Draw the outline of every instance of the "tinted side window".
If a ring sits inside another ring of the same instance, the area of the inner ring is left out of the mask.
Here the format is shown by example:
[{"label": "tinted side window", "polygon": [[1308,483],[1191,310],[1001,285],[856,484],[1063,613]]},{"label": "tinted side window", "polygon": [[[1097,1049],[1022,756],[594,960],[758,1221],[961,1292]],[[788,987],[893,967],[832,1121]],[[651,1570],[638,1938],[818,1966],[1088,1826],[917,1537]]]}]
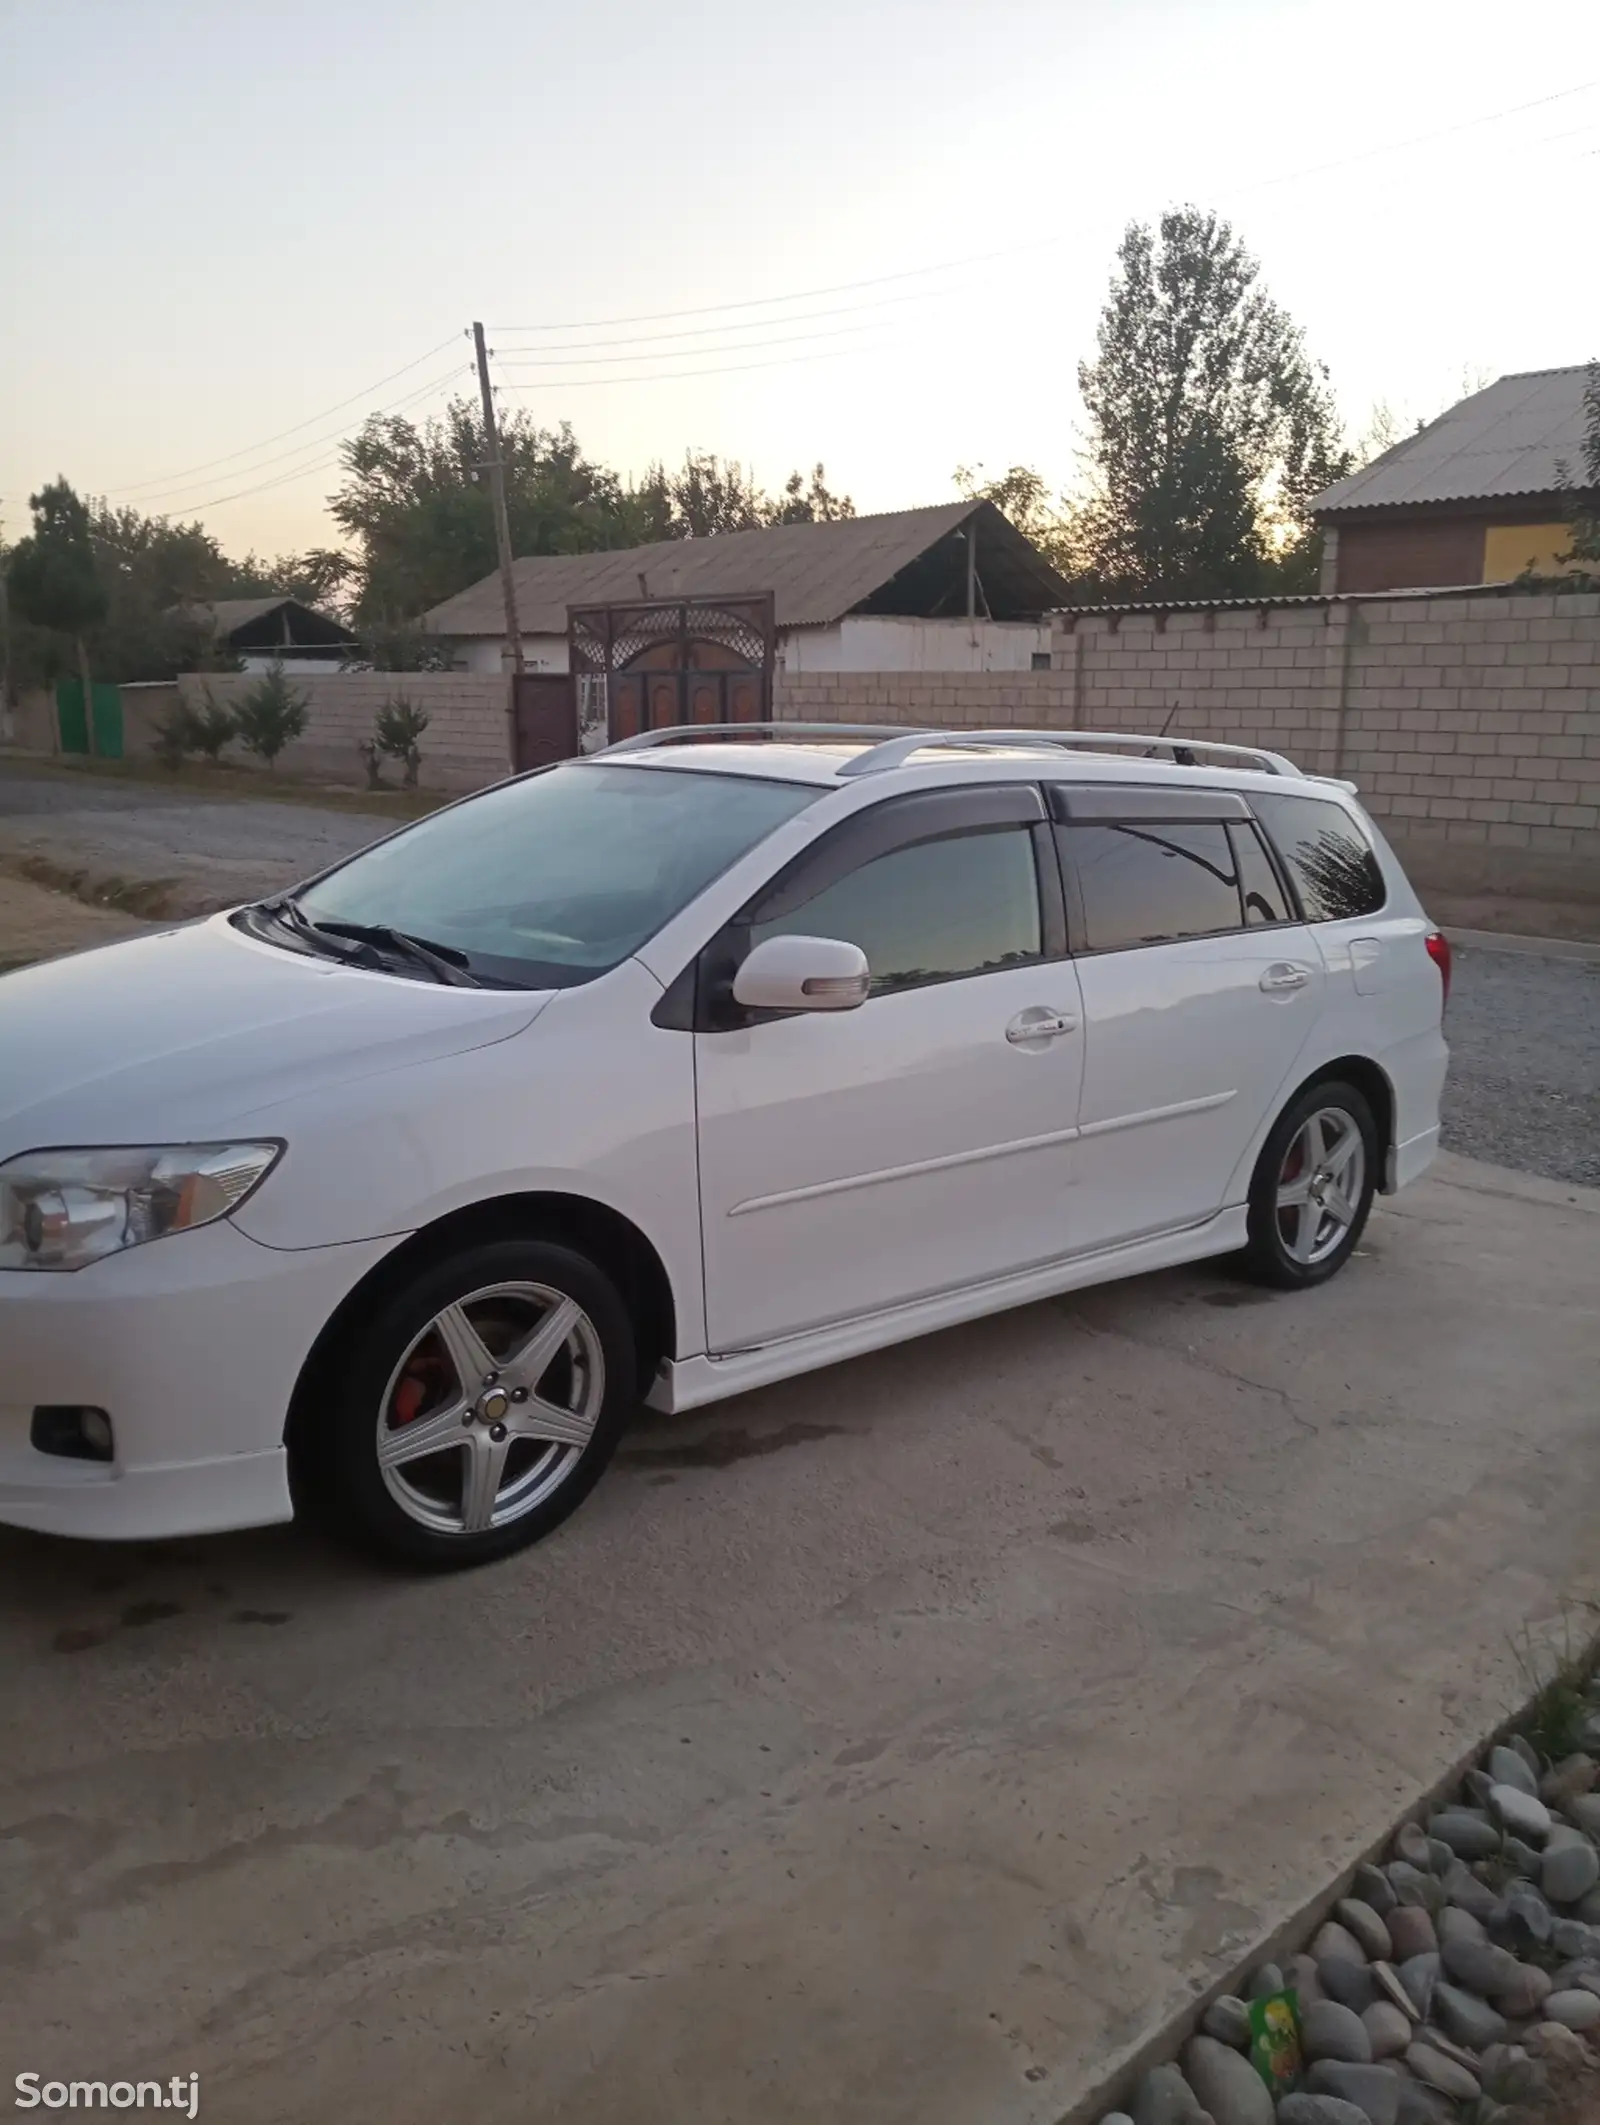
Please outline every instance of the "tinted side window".
[{"label": "tinted side window", "polygon": [[1351,815],[1335,802],[1288,795],[1252,793],[1250,804],[1264,822],[1295,883],[1308,922],[1357,918],[1379,911],[1387,896],[1383,874],[1374,850]]},{"label": "tinted side window", "polygon": [[1162,942],[1238,928],[1242,923],[1239,881],[1226,826],[1219,822],[1188,824],[1069,825],[1060,829],[1065,856],[1077,867],[1088,950],[1108,950]]},{"label": "tinted side window", "polygon": [[945,837],[897,849],[867,863],[774,920],[751,925],[751,945],[774,935],[818,935],[855,943],[867,954],[875,994],[1035,960],[1042,952],[1041,914],[1032,833],[1021,826]]},{"label": "tinted side window", "polygon": [[1284,891],[1256,828],[1245,824],[1230,825],[1229,832],[1238,866],[1246,923],[1251,926],[1286,922],[1292,918]]}]

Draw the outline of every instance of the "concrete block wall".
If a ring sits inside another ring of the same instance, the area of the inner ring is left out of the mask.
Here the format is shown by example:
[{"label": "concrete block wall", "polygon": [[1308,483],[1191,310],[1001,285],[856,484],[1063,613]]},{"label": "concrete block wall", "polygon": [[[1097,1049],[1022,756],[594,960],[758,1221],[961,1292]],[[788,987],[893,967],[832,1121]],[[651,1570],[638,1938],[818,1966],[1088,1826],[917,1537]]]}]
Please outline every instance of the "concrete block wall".
[{"label": "concrete block wall", "polygon": [[[283,776],[361,783],[365,772],[357,747],[371,736],[375,715],[388,699],[400,693],[429,713],[430,724],[420,741],[422,788],[466,791],[499,778],[509,770],[508,678],[458,673],[393,674],[365,672],[294,676],[293,683],[307,698],[309,721],[305,736],[286,747],[276,769]],[[234,706],[256,680],[244,674],[183,674],[177,683],[184,699],[199,706],[207,688],[223,706]],[[231,764],[260,765],[235,743],[225,756]],[[391,782],[399,778],[392,762],[385,769]]]},{"label": "concrete block wall", "polygon": [[1600,901],[1600,596],[1482,593],[1187,611],[1058,614],[1048,674],[837,674],[806,676],[780,684],[776,713],[787,717],[968,726],[989,722],[1186,735],[1271,747],[1313,771],[1352,778],[1420,884],[1444,890]]}]

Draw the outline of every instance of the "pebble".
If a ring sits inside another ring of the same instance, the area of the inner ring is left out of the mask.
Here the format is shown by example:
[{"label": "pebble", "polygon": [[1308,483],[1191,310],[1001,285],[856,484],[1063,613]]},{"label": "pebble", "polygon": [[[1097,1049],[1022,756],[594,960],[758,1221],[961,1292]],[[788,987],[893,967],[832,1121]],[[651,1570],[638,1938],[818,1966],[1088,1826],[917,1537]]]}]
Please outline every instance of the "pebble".
[{"label": "pebble", "polygon": [[1100,2125],[1133,2125],[1133,2121],[1127,2113],[1121,2112],[1107,2113],[1100,2121]]},{"label": "pebble", "polygon": [[1377,2061],[1402,2054],[1412,2041],[1412,2025],[1407,2016],[1397,2007],[1385,2000],[1376,2002],[1364,2011],[1360,2018],[1368,2036],[1372,2059]]},{"label": "pebble", "polygon": [[1448,1847],[1457,1857],[1466,1860],[1488,1857],[1500,1849],[1500,1834],[1486,1815],[1475,1809],[1456,1807],[1444,1810],[1430,1819],[1430,1834]]},{"label": "pebble", "polygon": [[1600,1995],[1600,1961],[1584,1958],[1567,1962],[1558,1969],[1554,1975],[1553,1990],[1586,1989]]},{"label": "pebble", "polygon": [[1292,1958],[1286,1974],[1289,1986],[1295,1990],[1302,2012],[1325,1995],[1318,1967],[1309,1955],[1301,1954]]},{"label": "pebble", "polygon": [[1342,1924],[1330,1921],[1319,1928],[1310,1945],[1310,1955],[1319,1966],[1326,1960],[1340,1960],[1362,1964],[1367,1960],[1366,1952],[1354,1934]]},{"label": "pebble", "polygon": [[1542,1866],[1542,1855],[1540,1851],[1514,1835],[1508,1834],[1504,1840],[1503,1857],[1527,1881],[1538,1882]]},{"label": "pebble", "polygon": [[1334,2096],[1313,2094],[1303,2091],[1283,2096],[1277,2107],[1278,2125],[1368,2125],[1367,2114],[1357,2106]]},{"label": "pebble", "polygon": [[1600,1838],[1600,1794],[1589,1792],[1574,1796],[1565,1803],[1565,1811],[1571,1821],[1590,1838]]},{"label": "pebble", "polygon": [[1389,1864],[1387,1876],[1400,1907],[1436,1910],[1442,1900],[1442,1890],[1438,1877],[1417,1867],[1405,1860],[1397,1860]]},{"label": "pebble", "polygon": [[1571,1798],[1588,1793],[1594,1788],[1600,1775],[1600,1765],[1591,1755],[1580,1753],[1567,1756],[1540,1780],[1540,1797],[1553,1807],[1565,1807]]},{"label": "pebble", "polygon": [[1455,2105],[1436,2091],[1406,2073],[1396,2076],[1399,2089],[1397,2125],[1459,2125],[1459,2114]]},{"label": "pebble", "polygon": [[1430,1836],[1428,1840],[1431,1869],[1440,1876],[1446,1872],[1454,1856],[1452,1848],[1440,1838]]},{"label": "pebble", "polygon": [[1474,2100],[1482,2091],[1476,2076],[1455,2061],[1422,2041],[1411,2044],[1406,2056],[1406,2065],[1418,2079],[1445,2095],[1463,2101]]},{"label": "pebble", "polygon": [[1302,2017],[1302,2046],[1305,2056],[1312,2060],[1333,2060],[1359,2064],[1370,2063],[1372,2056],[1370,2041],[1360,2016],[1331,1998],[1316,2004]]},{"label": "pebble", "polygon": [[1544,1853],[1540,1884],[1547,1899],[1554,1903],[1571,1904],[1586,1896],[1600,1881],[1600,1852],[1578,1831],[1566,1832],[1567,1841],[1557,1841],[1563,1834],[1559,1831],[1553,1833]]},{"label": "pebble", "polygon": [[1392,1886],[1381,1869],[1374,1865],[1364,1863],[1356,1868],[1352,1884],[1351,1895],[1370,1907],[1381,1918],[1386,1919],[1396,1906],[1397,1900]]},{"label": "pebble", "polygon": [[1441,1956],[1437,1953],[1426,1953],[1409,1959],[1401,1965],[1398,1974],[1402,1984],[1417,2010],[1419,2017],[1426,2018],[1431,2007],[1433,1993],[1441,1973]]},{"label": "pebble", "polygon": [[1364,2113],[1370,2125],[1396,2125],[1400,2106],[1401,2077],[1388,2066],[1321,2060],[1311,2064],[1306,2079],[1309,2092],[1331,2095],[1353,2104]]},{"label": "pebble", "polygon": [[1600,1957],[1600,1925],[1591,1925],[1578,1919],[1563,1917],[1553,1917],[1551,1931],[1551,1944],[1559,1955],[1566,1959],[1575,1959],[1589,1956]]},{"label": "pebble", "polygon": [[1439,1943],[1460,1939],[1482,1942],[1488,1941],[1488,1935],[1481,1921],[1465,1910],[1451,1905],[1440,1914],[1436,1929]]},{"label": "pebble", "polygon": [[1583,2064],[1589,2061],[1591,2054],[1582,2037],[1562,2024],[1546,2020],[1537,2024],[1529,2031],[1525,2040],[1529,2049],[1542,2056],[1568,2064]]},{"label": "pebble", "polygon": [[1518,2044],[1500,2043],[1486,2049],[1481,2062],[1483,2080],[1502,2101],[1519,2101],[1534,2093],[1542,2077],[1538,2068],[1526,2050]]},{"label": "pebble", "polygon": [[1469,1911],[1484,1921],[1499,1909],[1499,1899],[1493,1890],[1469,1871],[1465,1864],[1456,1860],[1443,1879],[1447,1900]]},{"label": "pebble", "polygon": [[1387,1963],[1377,1963],[1370,1966],[1374,1977],[1378,1982],[1380,1994],[1408,2020],[1420,2019],[1406,1990],[1393,1966]]},{"label": "pebble", "polygon": [[1544,2019],[1580,2033],[1600,2027],[1600,1996],[1586,1989],[1575,1989],[1551,1993],[1543,2003]]},{"label": "pebble", "polygon": [[1487,1811],[1489,1804],[1489,1798],[1494,1781],[1486,1771],[1473,1767],[1465,1773],[1463,1782],[1466,1790],[1468,1805]]},{"label": "pebble", "polygon": [[1549,1973],[1534,1965],[1520,1963],[1517,1979],[1495,1995],[1495,2005],[1506,2015],[1516,2020],[1528,2020],[1538,2014],[1555,1985]]},{"label": "pebble", "polygon": [[1493,1782],[1514,1787],[1532,1797],[1538,1796],[1537,1762],[1530,1763],[1514,1746],[1500,1745],[1490,1751],[1487,1768],[1488,1776]]},{"label": "pebble", "polygon": [[1433,1951],[1438,1946],[1437,1931],[1433,1917],[1426,1909],[1400,1906],[1387,1919],[1395,1959],[1402,1960]]},{"label": "pebble", "polygon": [[1431,2015],[1448,2036],[1472,2050],[1480,2051],[1490,2044],[1504,2040],[1508,2033],[1508,2025],[1503,2015],[1470,1993],[1450,1984],[1442,1982],[1436,1987]]},{"label": "pebble", "polygon": [[1257,1967],[1250,1975],[1247,1981],[1247,1993],[1250,2000],[1260,2000],[1273,1997],[1284,1989],[1284,1980],[1282,1971],[1278,1963],[1268,1962]]},{"label": "pebble", "polygon": [[1552,1831],[1552,1817],[1544,1803],[1521,1787],[1508,1784],[1495,1784],[1489,1789],[1488,1802],[1491,1813],[1506,1831],[1527,1842],[1543,1843]]},{"label": "pebble", "polygon": [[1210,2112],[1215,2125],[1274,2125],[1274,2097],[1256,2069],[1241,2052],[1206,2035],[1198,2035],[1185,2048],[1182,2061],[1186,2079],[1202,2105]]},{"label": "pebble", "polygon": [[1444,1969],[1453,1979],[1486,1997],[1491,1996],[1514,1981],[1520,1966],[1516,1958],[1507,1951],[1484,1942],[1457,1939],[1443,1941],[1440,1952]]},{"label": "pebble", "polygon": [[1505,1936],[1513,1946],[1525,1943],[1543,1944],[1550,1940],[1553,1927],[1552,1915],[1542,1893],[1530,1882],[1517,1880],[1508,1887],[1503,1902],[1503,1910],[1496,1923],[1496,1932]]},{"label": "pebble", "polygon": [[1322,1993],[1326,1998],[1347,2008],[1359,2015],[1378,1997],[1378,1985],[1371,1966],[1343,1958],[1331,1957],[1316,1965]]},{"label": "pebble", "polygon": [[1402,1826],[1396,1836],[1393,1849],[1396,1859],[1424,1872],[1430,1871],[1432,1865],[1428,1838],[1419,1823],[1409,1822]]},{"label": "pebble", "polygon": [[1597,1887],[1580,1900],[1575,1907],[1577,1917],[1600,1932],[1600,1887]]},{"label": "pebble", "polygon": [[1248,2049],[1251,2035],[1248,2005],[1236,1996],[1223,1995],[1211,2003],[1204,2014],[1201,2025],[1205,2035],[1241,2050]]},{"label": "pebble", "polygon": [[1516,1754],[1533,1777],[1537,1779],[1540,1769],[1540,1758],[1530,1742],[1521,1733],[1511,1735],[1508,1746]]},{"label": "pebble", "polygon": [[1393,1951],[1389,1933],[1383,1918],[1368,1903],[1353,1897],[1340,1900],[1335,1907],[1337,1921],[1355,1936],[1367,1958],[1389,1960]]},{"label": "pebble", "polygon": [[1132,2108],[1132,2125],[1213,2125],[1177,2065],[1166,2065],[1152,2069],[1143,2076],[1135,2093]]}]

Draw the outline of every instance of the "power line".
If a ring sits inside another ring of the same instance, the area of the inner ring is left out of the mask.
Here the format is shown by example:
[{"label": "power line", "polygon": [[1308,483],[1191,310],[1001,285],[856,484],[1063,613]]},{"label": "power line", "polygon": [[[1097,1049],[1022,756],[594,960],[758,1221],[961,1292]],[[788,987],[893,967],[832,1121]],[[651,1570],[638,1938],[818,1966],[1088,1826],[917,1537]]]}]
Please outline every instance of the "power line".
[{"label": "power line", "polygon": [[828,350],[811,355],[785,356],[770,360],[690,370],[660,372],[644,375],[574,378],[544,378],[532,380],[525,385],[514,384],[509,387],[519,396],[532,389],[574,389],[673,381],[777,367],[787,367],[859,354],[891,350],[897,343],[893,341],[880,341],[872,345]]},{"label": "power line", "polygon": [[[263,459],[257,465],[240,468],[234,477],[248,477],[269,465],[322,450],[330,443],[341,441],[362,424],[358,421]],[[374,408],[360,417],[362,421],[380,414],[399,412],[423,399],[462,372],[457,363],[399,399]],[[200,509],[211,505],[183,500],[184,495],[194,492],[194,482],[188,486],[172,489],[155,499],[181,511]],[[327,462],[336,462],[336,455]],[[276,480],[266,484],[280,484]]]},{"label": "power line", "polygon": [[112,499],[125,499],[154,489],[162,492],[175,491],[190,475],[237,461],[316,424],[357,401],[366,398],[436,356],[453,343],[458,335],[453,332],[448,338],[374,383],[296,424],[249,446],[193,466],[135,483],[119,491]]},{"label": "power line", "polygon": [[[725,345],[680,349],[676,352],[683,358],[758,350],[762,348],[805,345],[817,340],[840,338],[873,330],[880,321],[867,322],[792,335],[731,342]],[[571,366],[587,368],[670,358],[652,349],[635,353],[587,356],[569,355],[569,349],[544,357],[508,358],[496,351],[495,359],[500,366],[511,370]]]},{"label": "power line", "polygon": [[[726,325],[708,325],[664,333],[633,336],[595,341],[571,342],[554,351],[560,354],[579,354],[590,349],[607,349],[628,345],[650,345],[668,341],[701,338],[726,332],[755,330],[774,323],[786,326],[814,319],[856,315],[896,305],[933,301],[946,294],[947,290],[932,289],[873,299],[869,302],[796,313],[782,318],[739,320]],[[518,354],[525,345],[536,345],[540,342],[518,342],[510,341],[505,351]],[[684,350],[688,352],[713,352],[714,348]],[[500,357],[501,349],[492,350]]]},{"label": "power line", "polygon": [[[331,455],[312,463],[295,466],[271,479],[204,502],[183,505],[200,514],[229,502],[273,489],[332,467],[339,462],[340,454],[336,449]],[[458,367],[453,367],[384,411],[398,412],[418,403],[462,372]],[[326,442],[343,438],[326,437],[311,448],[321,448]],[[343,433],[346,438],[352,431],[348,427]]]},{"label": "power line", "polygon": [[[665,311],[526,325],[497,325],[489,328],[496,333],[542,335],[556,332],[670,321],[677,318],[718,315],[757,308],[766,308],[843,293],[850,293],[932,275],[964,270],[974,265],[1015,258],[1070,241],[1068,236],[1052,237],[889,274],[765,297]],[[1391,142],[1384,143],[1326,162],[1239,185],[1216,187],[1221,197],[1301,180],[1482,126],[1588,92],[1600,85],[1597,78],[1514,105]]]}]

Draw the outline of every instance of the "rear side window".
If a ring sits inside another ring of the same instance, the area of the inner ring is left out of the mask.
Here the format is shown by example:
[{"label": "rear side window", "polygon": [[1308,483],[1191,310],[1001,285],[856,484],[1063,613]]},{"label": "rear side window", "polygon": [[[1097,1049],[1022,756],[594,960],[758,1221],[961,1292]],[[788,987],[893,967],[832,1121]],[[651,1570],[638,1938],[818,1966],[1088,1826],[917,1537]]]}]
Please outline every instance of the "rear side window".
[{"label": "rear side window", "polygon": [[751,923],[751,945],[780,934],[816,935],[855,943],[867,954],[874,995],[988,971],[1037,959],[1043,950],[1040,902],[1032,832],[1023,825],[937,838],[898,848],[862,865],[772,920]]},{"label": "rear side window", "polygon": [[1088,950],[1100,951],[1163,943],[1242,927],[1240,883],[1228,829],[1222,822],[1163,823],[1073,824],[1059,829],[1065,854],[1077,870]]},{"label": "rear side window", "polygon": [[1376,853],[1352,815],[1335,802],[1290,795],[1252,793],[1250,800],[1281,855],[1297,889],[1307,922],[1361,918],[1382,909],[1388,893]]}]

